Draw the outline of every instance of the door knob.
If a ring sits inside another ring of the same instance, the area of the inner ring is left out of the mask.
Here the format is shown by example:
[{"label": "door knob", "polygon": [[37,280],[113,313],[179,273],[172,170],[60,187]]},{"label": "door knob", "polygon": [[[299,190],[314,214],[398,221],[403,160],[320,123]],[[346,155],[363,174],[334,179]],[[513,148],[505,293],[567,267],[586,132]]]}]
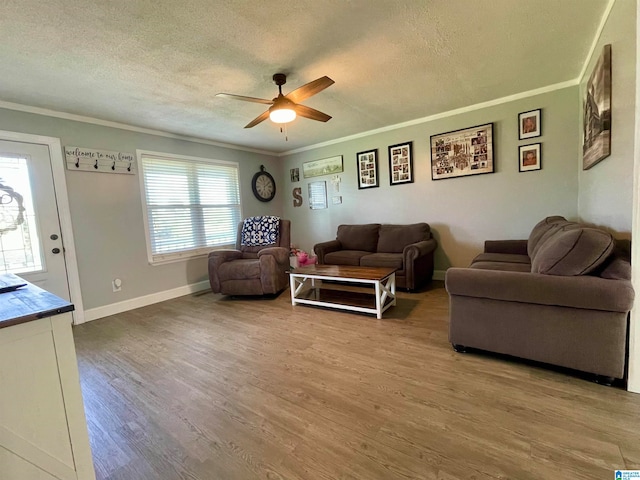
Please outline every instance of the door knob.
[{"label": "door knob", "polygon": [[52,253],[57,254],[59,254],[61,250],[60,249],[56,247],[57,248],[53,248],[52,251]]},{"label": "door knob", "polygon": [[57,240],[59,238],[57,234],[52,234],[51,236],[50,234],[50,239],[53,240]]}]

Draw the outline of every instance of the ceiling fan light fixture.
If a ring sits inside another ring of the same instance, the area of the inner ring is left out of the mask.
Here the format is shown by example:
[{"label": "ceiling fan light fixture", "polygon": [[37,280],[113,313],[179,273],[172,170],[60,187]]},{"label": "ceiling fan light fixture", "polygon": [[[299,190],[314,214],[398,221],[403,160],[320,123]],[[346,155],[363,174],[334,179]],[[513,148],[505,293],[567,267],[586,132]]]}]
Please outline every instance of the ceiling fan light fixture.
[{"label": "ceiling fan light fixture", "polygon": [[316,94],[332,85],[335,82],[327,76],[321,77],[300,87],[285,95],[282,94],[282,87],[286,82],[286,75],[282,73],[277,73],[273,75],[273,81],[278,87],[278,96],[270,100],[260,98],[224,93],[218,93],[217,96],[257,103],[272,105],[243,128],[251,128],[268,119],[277,124],[284,124],[294,121],[298,116],[318,121],[325,122],[331,119],[331,116],[302,104],[300,102]]},{"label": "ceiling fan light fixture", "polygon": [[287,106],[279,107],[275,105],[269,109],[269,119],[275,123],[288,123],[292,121],[296,118],[296,112],[291,108]]}]

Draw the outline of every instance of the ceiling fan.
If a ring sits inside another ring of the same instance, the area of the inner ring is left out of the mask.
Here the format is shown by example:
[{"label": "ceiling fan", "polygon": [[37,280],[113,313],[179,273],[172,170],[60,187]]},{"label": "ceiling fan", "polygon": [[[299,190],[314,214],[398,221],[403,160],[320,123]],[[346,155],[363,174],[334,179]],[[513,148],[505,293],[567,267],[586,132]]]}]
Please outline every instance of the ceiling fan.
[{"label": "ceiling fan", "polygon": [[268,109],[249,123],[243,128],[251,128],[269,118],[275,123],[288,123],[295,119],[297,115],[314,120],[325,122],[332,118],[332,117],[324,113],[298,103],[329,87],[335,82],[327,76],[323,76],[296,89],[286,95],[282,94],[282,87],[286,82],[286,75],[282,73],[277,73],[273,75],[273,80],[278,87],[279,93],[277,97],[271,100],[224,93],[219,93],[215,96],[271,105]]}]

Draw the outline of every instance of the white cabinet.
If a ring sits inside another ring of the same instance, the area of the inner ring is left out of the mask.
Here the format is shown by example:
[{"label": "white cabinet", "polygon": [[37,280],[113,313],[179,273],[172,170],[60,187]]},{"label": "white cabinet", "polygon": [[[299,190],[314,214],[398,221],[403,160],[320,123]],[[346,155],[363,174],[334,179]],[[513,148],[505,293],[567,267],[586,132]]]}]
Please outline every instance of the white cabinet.
[{"label": "white cabinet", "polygon": [[0,480],[95,480],[93,465],[86,424],[71,326],[72,322],[71,313],[67,312],[48,317],[0,328]]}]

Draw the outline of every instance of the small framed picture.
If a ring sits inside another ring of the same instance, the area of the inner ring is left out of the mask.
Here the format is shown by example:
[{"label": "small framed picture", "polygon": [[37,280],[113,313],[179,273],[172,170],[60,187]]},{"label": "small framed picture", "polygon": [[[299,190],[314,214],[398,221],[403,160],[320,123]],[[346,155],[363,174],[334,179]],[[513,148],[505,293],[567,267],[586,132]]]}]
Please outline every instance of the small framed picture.
[{"label": "small framed picture", "polygon": [[290,171],[291,182],[299,182],[300,179],[299,174],[299,168],[291,168]]},{"label": "small framed picture", "polygon": [[537,109],[531,111],[520,113],[518,117],[519,131],[519,138],[520,140],[537,137],[541,136],[541,109]]},{"label": "small framed picture", "polygon": [[375,149],[356,153],[357,158],[358,188],[361,189],[379,187],[378,162],[377,153],[377,149]]},{"label": "small framed picture", "polygon": [[536,143],[519,147],[519,171],[524,172],[537,170],[541,170],[541,143]]},{"label": "small framed picture", "polygon": [[388,147],[389,155],[389,173],[390,185],[395,185],[407,183],[411,183],[414,181],[413,174],[412,147],[412,142],[406,142],[406,143],[390,146]]}]

